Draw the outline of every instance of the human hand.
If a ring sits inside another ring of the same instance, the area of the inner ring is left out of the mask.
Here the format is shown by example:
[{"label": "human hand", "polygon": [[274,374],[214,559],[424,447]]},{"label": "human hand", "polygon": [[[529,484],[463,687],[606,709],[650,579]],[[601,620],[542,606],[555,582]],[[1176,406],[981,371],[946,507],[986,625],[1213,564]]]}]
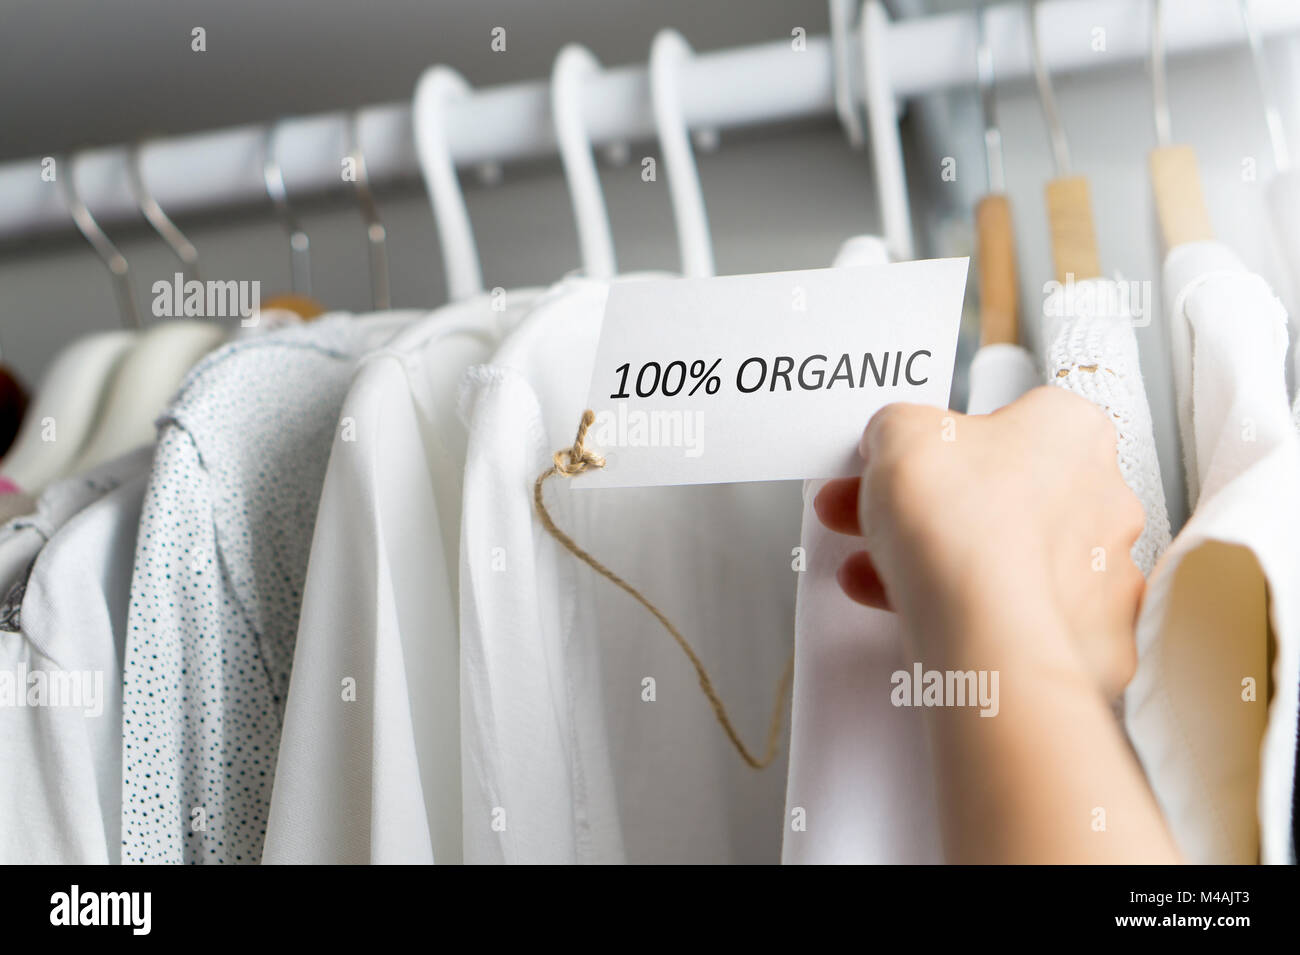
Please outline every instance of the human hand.
[{"label": "human hand", "polygon": [[[846,561],[838,576],[842,588],[854,601],[899,612],[909,633],[927,650],[952,650],[955,645],[1015,653],[1082,668],[1109,698],[1120,693],[1135,669],[1134,623],[1145,582],[1129,554],[1145,523],[1141,504],[1122,479],[1117,465],[1114,426],[1096,406],[1064,390],[1041,386],[991,415],[969,416],[921,405],[895,404],[883,408],[869,421],[858,450],[866,463],[862,477],[828,482],[814,502],[821,521],[833,531],[864,536],[865,550]],[[1066,646],[1051,646],[1058,634],[1067,634]]]}]

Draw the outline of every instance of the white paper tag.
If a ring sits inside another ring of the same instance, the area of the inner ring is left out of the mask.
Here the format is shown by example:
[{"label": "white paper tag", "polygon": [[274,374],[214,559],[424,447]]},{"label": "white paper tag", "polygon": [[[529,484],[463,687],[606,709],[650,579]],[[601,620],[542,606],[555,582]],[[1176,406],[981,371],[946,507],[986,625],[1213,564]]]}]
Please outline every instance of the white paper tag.
[{"label": "white paper tag", "polygon": [[947,407],[969,259],[957,258],[699,279],[674,279],[615,283],[609,290],[587,405],[597,414],[587,444],[607,458],[606,468],[590,470],[574,479],[574,487],[619,487],[818,478],[853,475],[861,468],[855,451],[864,426],[875,411],[894,400]]}]

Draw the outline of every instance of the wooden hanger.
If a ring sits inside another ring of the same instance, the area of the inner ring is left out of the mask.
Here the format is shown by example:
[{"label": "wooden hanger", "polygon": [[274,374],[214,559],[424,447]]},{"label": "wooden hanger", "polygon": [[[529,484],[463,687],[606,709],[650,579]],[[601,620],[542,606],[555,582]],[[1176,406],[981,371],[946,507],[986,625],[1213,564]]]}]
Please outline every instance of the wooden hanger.
[{"label": "wooden hanger", "polygon": [[[68,471],[77,474],[155,440],[157,416],[168,406],[191,367],[226,340],[226,331],[220,324],[201,319],[171,318],[152,324],[140,332],[122,358],[100,396],[96,418]],[[129,189],[142,214],[179,260],[185,280],[198,281],[198,251],[166,213],[146,185],[142,157],[143,148],[137,145],[128,152],[127,168]]]},{"label": "wooden hanger", "polygon": [[1088,182],[1084,176],[1071,175],[1068,145],[1060,119],[1047,68],[1042,53],[1037,23],[1039,0],[1032,0],[1029,12],[1034,70],[1040,100],[1050,133],[1057,176],[1046,185],[1046,200],[1052,249],[1057,282],[1065,284],[1070,277],[1075,281],[1098,277],[1102,274],[1091,208]]},{"label": "wooden hanger", "polygon": [[1184,243],[1214,239],[1205,201],[1195,151],[1190,145],[1171,144],[1170,117],[1168,103],[1162,28],[1163,0],[1152,0],[1152,26],[1151,65],[1157,146],[1149,155],[1149,165],[1159,225],[1166,251]]},{"label": "wooden hanger", "polygon": [[976,10],[978,82],[982,106],[989,191],[976,204],[977,261],[980,303],[980,347],[995,344],[1018,344],[1018,275],[1015,237],[1009,200],[1006,194],[1001,134],[996,122],[992,52],[987,40],[983,4],[979,3]]},{"label": "wooden hanger", "polygon": [[265,311],[280,310],[292,312],[304,321],[309,321],[325,313],[325,307],[312,297],[293,293],[283,293],[271,297],[260,303],[260,308]]}]

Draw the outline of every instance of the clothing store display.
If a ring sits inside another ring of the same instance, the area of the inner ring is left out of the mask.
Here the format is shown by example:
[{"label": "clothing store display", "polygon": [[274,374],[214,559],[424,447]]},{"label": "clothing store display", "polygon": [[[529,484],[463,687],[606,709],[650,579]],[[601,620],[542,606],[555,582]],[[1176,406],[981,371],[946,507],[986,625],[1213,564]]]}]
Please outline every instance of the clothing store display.
[{"label": "clothing store display", "polygon": [[1171,249],[1164,266],[1167,315],[1178,374],[1180,422],[1195,510],[1149,581],[1137,628],[1139,666],[1126,694],[1126,723],[1134,745],[1176,840],[1190,862],[1243,863],[1292,861],[1292,817],[1300,656],[1300,507],[1293,490],[1300,485],[1300,442],[1292,426],[1285,379],[1287,315],[1267,284],[1219,242],[1197,242]]},{"label": "clothing store display", "polygon": [[1106,412],[1116,427],[1118,464],[1125,481],[1142,504],[1146,517],[1144,529],[1132,549],[1132,560],[1146,576],[1170,542],[1170,524],[1161,480],[1149,403],[1143,384],[1133,320],[1125,295],[1111,279],[1090,279],[1071,284],[1057,284],[1049,293],[1043,305],[1047,382],[1082,396]]},{"label": "clothing store display", "polygon": [[[543,298],[488,364],[468,371],[461,404],[469,432],[462,515],[460,605],[463,815],[466,862],[776,861],[785,759],[757,774],[738,758],[699,691],[694,671],[658,622],[626,594],[575,560],[539,525],[532,506],[533,484],[559,447],[572,443],[574,426],[583,410],[607,284],[575,278],[556,287]],[[787,484],[580,490],[558,484],[547,488],[547,505],[557,524],[650,598],[692,639],[745,739],[760,740],[770,716],[771,695],[788,657],[793,598],[789,547],[770,543],[797,540],[797,488]]]},{"label": "clothing store display", "polygon": [[501,334],[520,318],[537,293],[528,290],[511,293],[498,303],[486,296],[447,306],[420,320],[362,359],[344,403],[323,485],[305,586],[263,858],[266,863],[458,863],[462,860],[459,659],[457,607],[460,514],[466,435],[455,408],[461,375],[469,366],[489,360]]},{"label": "clothing store display", "polygon": [[357,359],[413,315],[359,321],[343,315],[228,345],[199,362],[159,422],[158,444],[139,527],[132,582],[123,687],[123,862],[258,862],[262,853],[284,699],[287,689],[315,512],[339,414]]},{"label": "clothing store display", "polygon": [[[264,16],[241,37],[240,15],[171,37],[192,69],[178,131],[145,100],[161,95],[145,25],[122,15],[104,71],[43,49],[39,16],[5,34],[33,60],[69,67],[20,96],[0,172],[0,235],[7,250],[0,314],[0,865],[944,864],[948,859],[1296,864],[1300,831],[1300,346],[1300,174],[1287,149],[1292,102],[1274,102],[1266,55],[1300,40],[1300,18],[1285,0],[1191,4],[833,0],[807,15],[737,8],[740,42],[693,5],[597,21],[558,9],[488,27],[450,13],[431,35],[423,5],[347,24],[325,3],[315,29]],[[1138,884],[1106,920],[1257,915],[1230,876],[1190,903]],[[18,904],[19,917],[72,925],[114,921],[115,880],[61,875],[48,911]],[[413,91],[383,29],[433,37]],[[982,668],[1014,645],[1052,692]],[[218,894],[195,899],[189,931],[244,917]],[[331,66],[361,84],[335,109],[312,93]],[[643,56],[620,57],[606,30],[648,39]],[[70,82],[124,106],[91,117]],[[1106,116],[1106,136],[1068,137],[1086,117]],[[977,708],[960,726],[929,706]],[[281,914],[276,890],[243,903]]]},{"label": "clothing store display", "polygon": [[118,861],[121,818],[121,667],[135,536],[148,474],[143,468],[68,520],[35,560],[18,616],[13,614],[0,634],[0,673],[41,675],[50,689],[65,685],[71,695],[39,705],[0,705],[0,761],[7,769],[0,791],[0,818],[21,820],[21,825],[0,827],[0,863],[105,864]]}]

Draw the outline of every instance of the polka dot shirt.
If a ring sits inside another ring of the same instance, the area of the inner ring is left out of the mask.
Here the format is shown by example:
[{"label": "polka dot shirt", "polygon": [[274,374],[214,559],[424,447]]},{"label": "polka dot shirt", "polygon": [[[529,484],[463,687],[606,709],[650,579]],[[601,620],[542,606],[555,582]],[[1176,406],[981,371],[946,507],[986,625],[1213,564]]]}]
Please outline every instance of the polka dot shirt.
[{"label": "polka dot shirt", "polygon": [[308,325],[233,343],[207,357],[191,372],[171,408],[159,420],[159,440],[140,523],[131,590],[124,669],[122,863],[256,863],[260,861],[301,600],[317,506],[338,417],[356,361],[376,336],[369,324],[338,315]]}]

